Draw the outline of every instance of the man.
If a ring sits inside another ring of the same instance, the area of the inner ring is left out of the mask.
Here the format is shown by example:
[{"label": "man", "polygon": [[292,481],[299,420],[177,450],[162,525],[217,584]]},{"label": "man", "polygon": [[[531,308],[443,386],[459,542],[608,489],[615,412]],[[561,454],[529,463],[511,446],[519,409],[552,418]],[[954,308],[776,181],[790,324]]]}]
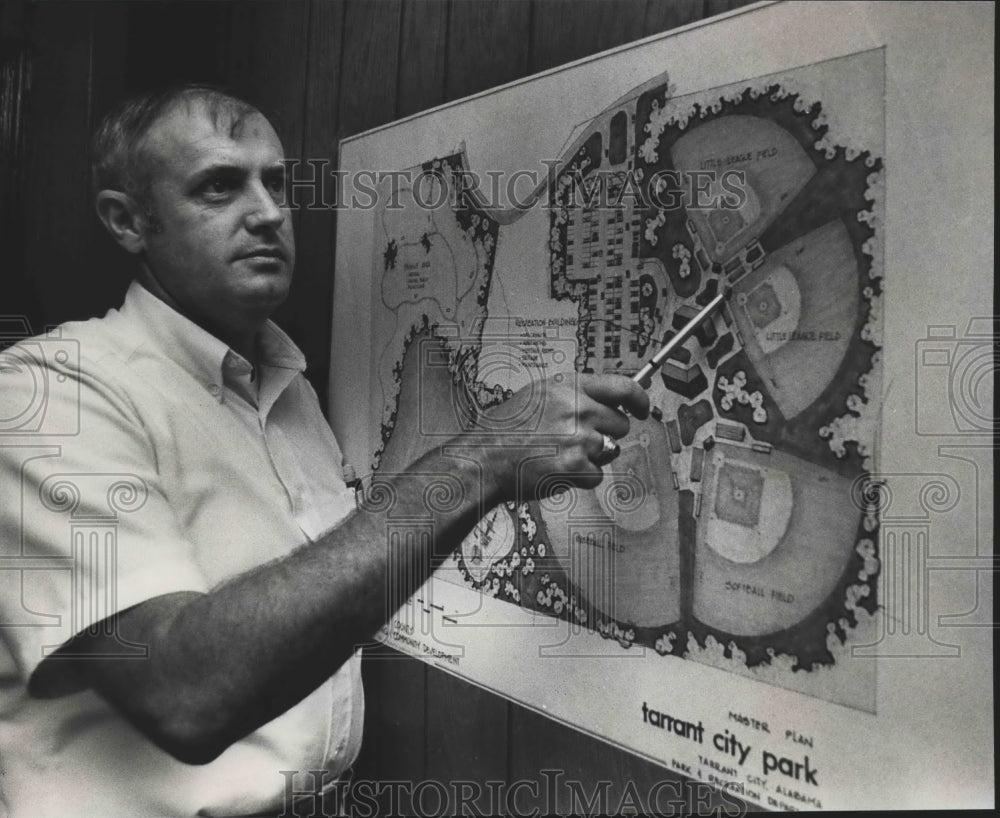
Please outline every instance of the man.
[{"label": "man", "polygon": [[[362,708],[355,645],[370,639],[389,613],[387,571],[416,588],[430,572],[428,554],[403,554],[406,565],[390,564],[385,538],[386,507],[378,503],[358,512],[342,478],[340,451],[303,376],[303,355],[268,318],[287,296],[294,263],[294,239],[283,197],[283,148],[269,122],[250,105],[210,89],[195,87],[140,97],[107,117],[95,139],[96,212],[116,242],[137,258],[139,270],[122,307],[97,320],[65,325],[58,336],[16,346],[0,361],[0,413],[7,435],[0,440],[0,537],[7,560],[0,564],[0,794],[11,816],[255,815],[280,813],[286,784],[282,770],[327,770],[332,782],[347,771],[359,748]],[[394,519],[423,519],[435,527],[434,553],[447,555],[490,507],[532,495],[545,477],[558,472],[582,487],[596,485],[616,439],[628,433],[627,411],[641,417],[649,410],[645,394],[627,379],[609,375],[547,390],[540,431],[553,445],[543,457],[524,442],[473,431],[431,451],[404,473],[383,479]],[[427,490],[441,474],[462,483],[460,501],[445,513],[423,502]],[[42,383],[44,407],[28,413]],[[41,417],[30,429],[10,421]]]}]

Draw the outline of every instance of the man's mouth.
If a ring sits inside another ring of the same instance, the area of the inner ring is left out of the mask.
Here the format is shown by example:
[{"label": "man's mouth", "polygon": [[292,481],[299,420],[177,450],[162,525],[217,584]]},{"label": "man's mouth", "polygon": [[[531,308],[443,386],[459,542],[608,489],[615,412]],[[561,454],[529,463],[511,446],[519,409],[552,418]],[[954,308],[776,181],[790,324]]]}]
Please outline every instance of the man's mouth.
[{"label": "man's mouth", "polygon": [[248,259],[261,258],[281,260],[287,260],[286,254],[280,247],[268,246],[261,246],[242,253],[237,256],[237,260]]}]

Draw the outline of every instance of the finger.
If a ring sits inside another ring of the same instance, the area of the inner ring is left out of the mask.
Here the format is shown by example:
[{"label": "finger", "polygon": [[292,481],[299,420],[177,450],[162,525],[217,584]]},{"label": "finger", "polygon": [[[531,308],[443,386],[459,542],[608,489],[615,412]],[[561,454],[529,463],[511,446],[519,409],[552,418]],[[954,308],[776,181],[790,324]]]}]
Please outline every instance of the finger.
[{"label": "finger", "polygon": [[631,414],[641,419],[647,418],[649,411],[649,397],[639,384],[626,377],[618,375],[582,375],[580,381],[580,386],[587,395],[600,403],[613,407],[620,407]]},{"label": "finger", "polygon": [[619,409],[585,398],[581,402],[580,420],[600,433],[605,433],[616,439],[624,437],[628,434],[630,426],[628,416]]}]

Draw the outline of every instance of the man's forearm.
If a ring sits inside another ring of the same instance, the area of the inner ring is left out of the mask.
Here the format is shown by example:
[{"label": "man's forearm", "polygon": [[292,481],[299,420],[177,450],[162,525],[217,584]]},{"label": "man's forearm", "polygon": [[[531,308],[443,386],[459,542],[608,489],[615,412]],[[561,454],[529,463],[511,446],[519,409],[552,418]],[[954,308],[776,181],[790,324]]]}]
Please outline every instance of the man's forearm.
[{"label": "man's forearm", "polygon": [[[629,421],[622,408],[640,419],[648,414],[648,397],[634,381],[618,376],[580,376],[547,382],[538,428],[530,434],[470,432],[427,454],[397,476],[381,475],[364,507],[318,541],[302,547],[282,559],[239,576],[207,594],[177,593],[150,599],[118,615],[116,637],[149,646],[146,661],[98,658],[111,637],[88,631],[74,640],[75,653],[87,653],[86,658],[65,660],[150,739],[180,759],[194,763],[209,761],[234,742],[293,706],[332,674],[430,574],[435,560],[449,555],[487,510],[505,500],[530,498],[568,480],[580,489],[600,483],[608,436],[618,439],[628,433]],[[40,696],[57,689],[50,678],[67,666],[52,656],[36,669],[30,692]],[[526,400],[524,389],[511,400]]]},{"label": "man's forearm", "polygon": [[[498,488],[483,481],[482,449],[448,453],[436,448],[399,475],[378,478],[362,508],[318,541],[301,547],[286,557],[241,575],[206,594],[172,594],[140,605],[120,615],[116,632],[124,639],[149,646],[149,658],[143,661],[89,658],[77,664],[89,682],[152,739],[180,759],[198,764],[211,760],[233,742],[281,714],[310,693],[345,662],[358,644],[371,638],[391,613],[425,581],[438,559],[450,553],[487,510],[504,498]],[[88,637],[86,650],[99,655],[101,642]]]}]

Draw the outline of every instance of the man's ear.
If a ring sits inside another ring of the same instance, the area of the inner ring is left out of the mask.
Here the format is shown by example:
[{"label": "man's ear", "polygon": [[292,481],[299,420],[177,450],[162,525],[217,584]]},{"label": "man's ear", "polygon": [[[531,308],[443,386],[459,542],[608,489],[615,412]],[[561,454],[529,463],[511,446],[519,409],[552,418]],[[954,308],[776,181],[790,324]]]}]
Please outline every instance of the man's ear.
[{"label": "man's ear", "polygon": [[114,240],[127,251],[134,254],[140,253],[145,249],[146,237],[150,227],[148,218],[133,198],[124,192],[106,189],[98,192],[96,198],[97,215]]}]

